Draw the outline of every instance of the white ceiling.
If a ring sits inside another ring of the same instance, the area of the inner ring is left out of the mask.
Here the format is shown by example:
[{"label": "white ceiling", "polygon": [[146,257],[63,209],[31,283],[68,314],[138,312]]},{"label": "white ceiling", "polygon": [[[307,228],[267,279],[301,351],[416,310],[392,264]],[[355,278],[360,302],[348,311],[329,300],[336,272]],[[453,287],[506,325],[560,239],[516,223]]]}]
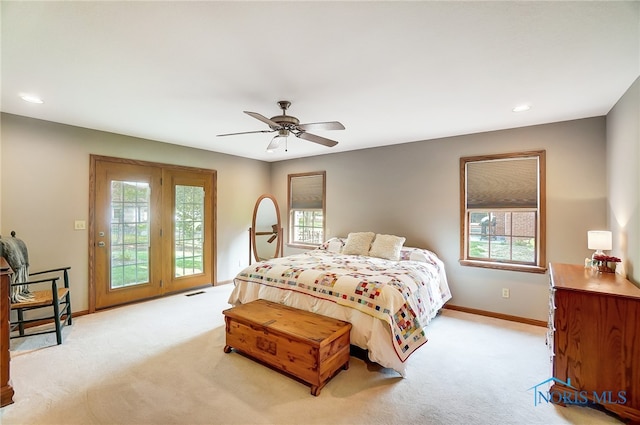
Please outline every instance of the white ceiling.
[{"label": "white ceiling", "polygon": [[[295,2],[24,2],[2,1],[2,111],[42,119],[268,161],[278,160],[603,115],[607,113],[640,74],[640,2]],[[267,129],[265,124],[241,112],[247,110],[269,117],[279,114],[277,100],[291,100],[289,112],[302,122],[341,121],[347,130],[315,133],[339,141],[333,149],[290,136],[287,152],[265,153],[270,133],[216,138],[216,134]],[[18,98],[21,93],[34,93],[44,98],[44,105],[29,104]],[[532,106],[528,112],[514,113],[511,108],[525,102]]]}]

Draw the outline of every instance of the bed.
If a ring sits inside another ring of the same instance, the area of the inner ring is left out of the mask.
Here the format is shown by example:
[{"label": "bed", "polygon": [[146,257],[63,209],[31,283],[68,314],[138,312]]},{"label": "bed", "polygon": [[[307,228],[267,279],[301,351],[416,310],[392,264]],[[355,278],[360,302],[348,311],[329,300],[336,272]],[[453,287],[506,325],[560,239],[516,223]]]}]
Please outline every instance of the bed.
[{"label": "bed", "polygon": [[351,344],[367,350],[370,360],[406,376],[408,357],[427,342],[425,327],[451,297],[444,266],[441,260],[430,250],[402,246],[405,239],[391,235],[377,235],[371,232],[350,233],[347,238],[333,238],[316,249],[302,253],[255,263],[241,271],[234,279],[234,288],[229,299],[229,304],[236,305],[262,299],[346,321],[352,323]]}]

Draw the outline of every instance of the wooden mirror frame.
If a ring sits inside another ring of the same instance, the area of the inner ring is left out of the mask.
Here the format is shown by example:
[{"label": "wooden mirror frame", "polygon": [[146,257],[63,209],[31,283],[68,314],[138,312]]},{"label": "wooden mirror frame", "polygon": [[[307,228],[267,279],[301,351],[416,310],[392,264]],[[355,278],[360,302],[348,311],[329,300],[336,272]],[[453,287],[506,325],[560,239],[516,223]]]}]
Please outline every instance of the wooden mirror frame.
[{"label": "wooden mirror frame", "polygon": [[[254,208],[252,222],[252,226],[250,229],[250,238],[251,252],[255,261],[261,261],[257,251],[256,240],[256,235],[261,235],[261,232],[256,232],[256,221],[258,214],[258,210],[261,203],[264,199],[270,199],[272,202],[275,209],[276,217],[277,221],[273,232],[276,236],[276,244],[274,258],[279,257],[283,251],[282,245],[283,247],[282,231],[280,211],[277,201],[274,196],[267,194],[262,194],[257,200]],[[250,255],[250,265],[251,263],[251,253]],[[268,232],[267,234],[272,234],[272,232]]]}]

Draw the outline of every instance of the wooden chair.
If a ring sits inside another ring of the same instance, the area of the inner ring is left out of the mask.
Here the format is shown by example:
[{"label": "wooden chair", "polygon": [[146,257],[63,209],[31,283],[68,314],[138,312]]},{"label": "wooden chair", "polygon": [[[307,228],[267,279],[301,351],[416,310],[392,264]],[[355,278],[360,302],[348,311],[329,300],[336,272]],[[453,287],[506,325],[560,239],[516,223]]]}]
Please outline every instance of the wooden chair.
[{"label": "wooden chair", "polygon": [[[15,238],[15,232],[11,232],[11,239],[0,239],[0,247],[3,256],[14,271],[13,281],[10,286],[11,310],[16,312],[15,317],[11,317],[10,324],[11,338],[25,337],[55,332],[58,345],[62,343],[62,330],[64,326],[72,324],[72,317],[69,286],[69,273],[70,267],[62,267],[28,274],[24,272],[28,265],[28,255],[26,251],[26,245],[19,239]],[[55,328],[43,330],[35,328],[36,325],[51,323],[52,320]],[[24,313],[29,311],[37,311],[37,314],[27,314],[27,319]],[[37,280],[32,280],[31,276],[38,276]],[[22,273],[17,272],[19,268],[23,268]],[[62,286],[59,285],[59,281],[62,277]],[[15,259],[21,257],[23,261]],[[35,329],[29,332],[28,328]]]}]

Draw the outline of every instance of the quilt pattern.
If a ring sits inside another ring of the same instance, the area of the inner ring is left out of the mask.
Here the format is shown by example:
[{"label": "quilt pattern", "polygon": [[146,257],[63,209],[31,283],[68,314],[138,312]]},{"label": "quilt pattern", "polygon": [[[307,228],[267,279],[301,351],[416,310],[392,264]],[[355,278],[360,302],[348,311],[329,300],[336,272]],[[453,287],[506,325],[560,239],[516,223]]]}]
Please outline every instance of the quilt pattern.
[{"label": "quilt pattern", "polygon": [[366,256],[343,255],[322,250],[316,250],[305,253],[273,259],[266,262],[260,262],[250,266],[238,274],[235,281],[247,281],[302,293],[353,308],[384,321],[388,324],[396,353],[403,363],[418,348],[427,342],[425,327],[438,311],[451,296],[438,261],[392,261]]}]

